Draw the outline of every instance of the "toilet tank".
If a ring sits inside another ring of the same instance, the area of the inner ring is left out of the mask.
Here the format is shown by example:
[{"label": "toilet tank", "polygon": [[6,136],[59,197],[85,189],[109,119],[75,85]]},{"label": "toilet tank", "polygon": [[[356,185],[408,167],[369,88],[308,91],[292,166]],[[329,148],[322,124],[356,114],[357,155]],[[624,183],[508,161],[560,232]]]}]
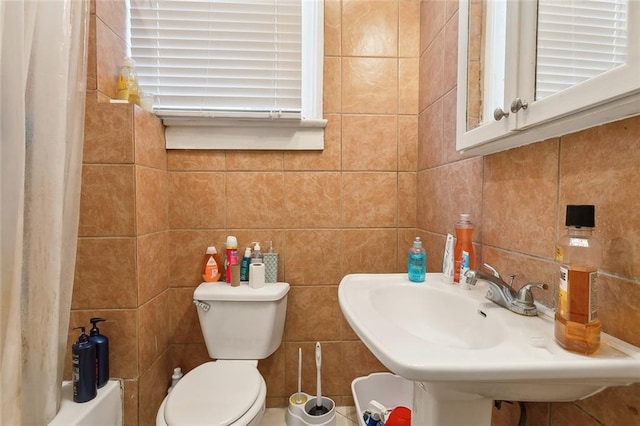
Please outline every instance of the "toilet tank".
[{"label": "toilet tank", "polygon": [[194,301],[206,346],[210,357],[216,359],[248,359],[255,360],[267,358],[281,345],[286,314],[287,295],[290,287],[288,283],[280,283],[268,284],[260,288],[253,288],[245,284],[234,287],[226,283],[201,283],[194,292]]}]

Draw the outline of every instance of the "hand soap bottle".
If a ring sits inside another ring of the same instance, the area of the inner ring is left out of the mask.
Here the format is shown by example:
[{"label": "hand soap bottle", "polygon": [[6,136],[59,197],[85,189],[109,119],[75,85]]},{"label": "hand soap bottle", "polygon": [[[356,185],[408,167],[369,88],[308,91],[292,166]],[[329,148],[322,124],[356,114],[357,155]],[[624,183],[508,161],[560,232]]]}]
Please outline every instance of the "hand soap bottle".
[{"label": "hand soap bottle", "polygon": [[555,325],[555,338],[558,344],[568,350],[584,354],[591,354],[599,348],[600,342],[601,325],[597,315],[597,292],[596,288],[597,271],[600,265],[602,254],[601,244],[591,235],[595,224],[595,207],[591,205],[568,205],[566,211],[566,222],[567,232],[559,241],[556,251],[556,259],[560,273],[556,304]]},{"label": "hand soap bottle", "polygon": [[426,266],[426,252],[423,247],[420,237],[416,237],[412,247],[409,251],[408,256],[408,277],[411,282],[425,282]]}]

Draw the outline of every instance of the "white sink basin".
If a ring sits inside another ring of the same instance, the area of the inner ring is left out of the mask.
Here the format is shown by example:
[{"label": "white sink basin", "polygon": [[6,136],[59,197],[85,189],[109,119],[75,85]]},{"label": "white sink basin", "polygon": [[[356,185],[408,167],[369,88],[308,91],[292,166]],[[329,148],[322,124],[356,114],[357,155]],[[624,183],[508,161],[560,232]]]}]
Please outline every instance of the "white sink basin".
[{"label": "white sink basin", "polygon": [[484,298],[488,288],[481,282],[469,291],[446,282],[441,274],[428,274],[425,283],[411,283],[404,274],[354,274],[343,277],[339,287],[339,301],[343,314],[355,332],[378,359],[392,372],[420,384],[414,388],[414,407],[424,406],[445,416],[432,419],[423,418],[419,424],[449,424],[453,415],[458,423],[473,419],[473,424],[482,424],[482,415],[473,406],[468,417],[464,417],[464,408],[454,404],[449,411],[436,401],[474,401],[490,418],[491,400],[534,401],[568,401],[585,398],[609,386],[626,385],[640,381],[640,349],[603,333],[601,347],[594,355],[585,356],[566,351],[556,344],[553,335],[553,312],[541,306],[537,317],[520,316]]}]

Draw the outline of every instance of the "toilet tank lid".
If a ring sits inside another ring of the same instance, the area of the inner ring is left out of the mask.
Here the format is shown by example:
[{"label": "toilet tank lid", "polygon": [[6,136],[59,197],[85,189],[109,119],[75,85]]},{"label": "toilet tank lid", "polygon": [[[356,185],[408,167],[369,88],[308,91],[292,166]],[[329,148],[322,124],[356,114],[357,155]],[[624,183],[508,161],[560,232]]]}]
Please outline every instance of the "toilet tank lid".
[{"label": "toilet tank lid", "polygon": [[207,301],[274,301],[282,299],[288,293],[290,286],[288,283],[280,282],[266,285],[259,288],[253,288],[246,284],[242,284],[234,287],[229,284],[221,282],[212,283],[208,282],[203,282],[194,290],[194,299]]}]

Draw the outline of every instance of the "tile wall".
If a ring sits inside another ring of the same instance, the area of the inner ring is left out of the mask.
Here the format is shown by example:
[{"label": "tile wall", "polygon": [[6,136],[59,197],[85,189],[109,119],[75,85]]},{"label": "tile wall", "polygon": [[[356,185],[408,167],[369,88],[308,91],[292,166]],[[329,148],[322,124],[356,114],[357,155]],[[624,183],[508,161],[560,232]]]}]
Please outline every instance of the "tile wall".
[{"label": "tile wall", "polygon": [[[557,278],[553,261],[556,240],[563,232],[566,204],[596,204],[596,235],[603,244],[605,252],[598,295],[599,312],[604,331],[636,345],[640,345],[640,246],[640,186],[636,177],[640,169],[640,117],[631,118],[536,144],[483,157],[466,157],[455,152],[456,80],[457,0],[421,2],[421,27],[417,218],[418,234],[423,235],[430,258],[429,271],[440,270],[437,260],[442,256],[446,232],[451,232],[459,212],[470,212],[477,225],[474,239],[479,260],[490,263],[504,274],[517,273],[516,288],[530,281],[555,283]],[[583,401],[567,403],[527,403],[529,425],[621,425],[640,424],[640,385],[609,389]],[[503,404],[503,409],[494,413],[493,425],[512,425],[518,423],[518,407]],[[553,294],[538,295],[547,305],[553,306]]]}]

